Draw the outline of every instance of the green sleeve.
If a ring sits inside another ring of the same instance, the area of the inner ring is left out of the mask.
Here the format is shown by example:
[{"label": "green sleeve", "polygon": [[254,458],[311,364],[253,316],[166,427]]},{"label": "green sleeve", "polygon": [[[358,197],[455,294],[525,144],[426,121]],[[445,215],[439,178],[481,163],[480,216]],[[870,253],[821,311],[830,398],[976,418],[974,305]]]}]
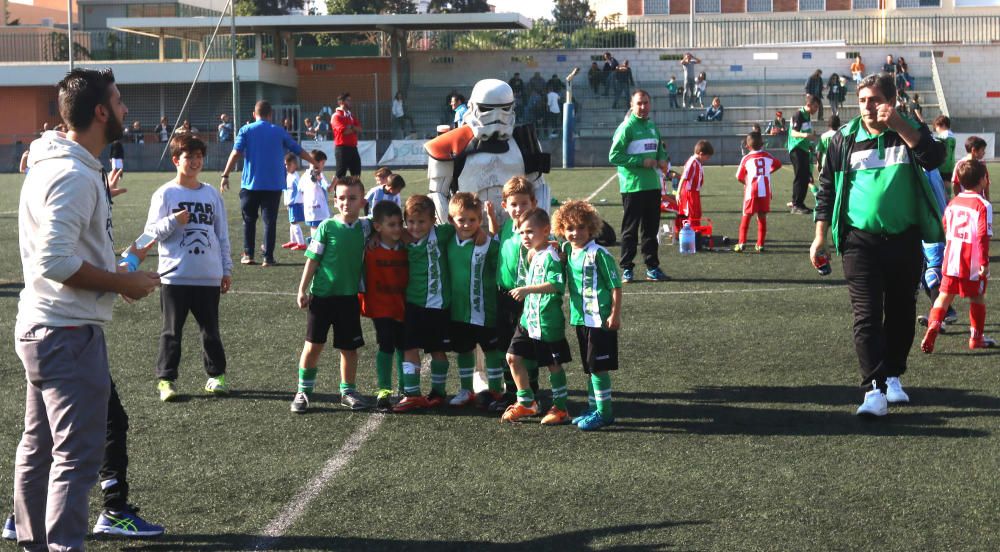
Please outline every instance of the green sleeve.
[{"label": "green sleeve", "polygon": [[551,284],[556,288],[559,295],[563,294],[565,290],[565,281],[562,264],[559,260],[555,259],[554,260],[551,255],[546,259],[545,274],[545,282]]},{"label": "green sleeve", "polygon": [[328,220],[321,223],[312,239],[315,242],[320,246],[318,254],[315,247],[309,247],[305,252],[305,256],[309,259],[319,262],[323,257],[323,252],[327,243],[326,244],[328,229]]},{"label": "green sleeve", "polygon": [[630,139],[629,124],[624,124],[619,127],[615,133],[609,153],[609,163],[614,166],[630,168],[641,168],[643,165],[643,157],[636,155],[628,155],[627,150]]},{"label": "green sleeve", "polygon": [[598,271],[598,277],[602,284],[611,289],[620,288],[622,286],[620,277],[618,273],[618,268],[613,258],[607,253],[603,251],[599,251],[596,260]]},{"label": "green sleeve", "polygon": [[664,144],[660,135],[657,130],[657,141],[658,145],[656,157],[658,161],[664,160],[665,161],[669,161],[669,156],[666,151]]},{"label": "green sleeve", "polygon": [[439,224],[435,226],[434,231],[436,232],[439,242],[446,242],[451,239],[455,237],[455,229],[453,225],[449,224]]}]

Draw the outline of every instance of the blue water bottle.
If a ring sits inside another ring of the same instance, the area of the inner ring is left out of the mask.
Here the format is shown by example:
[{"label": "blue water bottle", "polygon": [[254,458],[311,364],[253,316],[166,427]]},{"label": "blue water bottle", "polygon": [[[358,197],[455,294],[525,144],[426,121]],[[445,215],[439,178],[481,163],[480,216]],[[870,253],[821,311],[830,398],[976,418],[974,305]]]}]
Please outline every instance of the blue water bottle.
[{"label": "blue water bottle", "polygon": [[678,233],[680,253],[684,255],[694,254],[696,251],[696,235],[690,224],[690,221],[684,221],[682,228]]}]

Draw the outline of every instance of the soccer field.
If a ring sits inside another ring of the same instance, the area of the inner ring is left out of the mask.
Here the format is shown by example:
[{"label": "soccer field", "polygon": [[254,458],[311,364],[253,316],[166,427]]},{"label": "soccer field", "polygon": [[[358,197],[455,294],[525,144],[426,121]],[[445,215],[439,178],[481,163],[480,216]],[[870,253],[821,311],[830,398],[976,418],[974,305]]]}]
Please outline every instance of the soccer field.
[{"label": "soccer field", "polygon": [[[336,357],[330,350],[321,357],[316,396],[307,415],[289,413],[306,315],[295,307],[294,295],[303,265],[301,256],[280,249],[276,268],[235,265],[232,291],[221,300],[222,333],[229,362],[227,381],[236,391],[228,398],[206,398],[197,325],[189,318],[178,388],[185,399],[168,405],[156,399],[154,369],[160,325],[158,293],[132,306],[119,301],[107,331],[112,372],[130,419],[131,497],[148,520],[166,525],[167,535],[151,541],[89,540],[92,550],[204,551],[221,550],[682,550],[686,551],[997,550],[1000,546],[1000,435],[1000,350],[967,351],[967,302],[957,301],[961,321],[940,338],[935,355],[922,355],[915,346],[903,382],[913,402],[891,408],[888,418],[869,423],[853,416],[862,396],[851,334],[851,313],[839,258],[830,277],[819,276],[806,257],[813,232],[811,218],[778,211],[769,216],[767,253],[702,252],[682,257],[675,246],[660,246],[662,267],[674,280],[666,283],[636,282],[625,287],[620,371],[613,373],[616,424],[597,433],[531,423],[500,425],[497,416],[472,409],[401,415],[351,412],[338,405]],[[17,245],[17,207],[21,176],[0,175],[0,331],[0,385],[7,390],[0,404],[0,497],[11,488],[13,456],[22,429],[24,377],[11,340],[22,276]],[[117,249],[141,233],[152,192],[169,174],[127,174],[114,206]],[[718,235],[736,236],[743,192],[731,167],[708,167],[703,206]],[[556,199],[586,198],[613,177],[613,169],[556,170],[549,178]],[[360,352],[359,391],[374,395],[374,331],[364,322],[366,345]],[[614,180],[593,197],[602,215],[617,229],[621,219],[621,199]],[[586,406],[585,381],[578,361],[568,365],[571,414]],[[234,259],[238,259],[242,238],[237,195],[226,198]],[[791,169],[777,173],[774,205],[783,205],[790,195]],[[989,293],[986,334],[1000,334],[998,300]],[[424,171],[402,171],[408,183],[404,196],[426,190]],[[459,387],[453,360],[448,383],[449,394]],[[286,241],[287,225],[281,213],[278,242]],[[100,512],[95,489],[91,520]]]}]

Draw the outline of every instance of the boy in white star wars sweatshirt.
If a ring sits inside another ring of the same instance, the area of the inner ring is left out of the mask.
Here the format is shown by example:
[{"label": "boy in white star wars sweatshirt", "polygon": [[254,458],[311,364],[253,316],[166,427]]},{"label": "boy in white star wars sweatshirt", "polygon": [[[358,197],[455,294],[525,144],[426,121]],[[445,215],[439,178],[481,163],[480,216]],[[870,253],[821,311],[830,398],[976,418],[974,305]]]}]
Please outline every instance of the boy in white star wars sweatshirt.
[{"label": "boy in white star wars sweatshirt", "polygon": [[163,320],[156,371],[160,400],[170,401],[178,397],[175,386],[181,354],[181,339],[188,312],[193,314],[201,329],[205,372],[210,376],[204,388],[207,393],[221,395],[229,393],[225,378],[226,359],[219,331],[219,295],[228,291],[231,284],[232,264],[224,203],[218,191],[198,180],[206,150],[205,143],[193,135],[185,134],[174,138],[171,144],[171,157],[177,168],[177,177],[159,188],[152,196],[145,231],[157,239],[161,280],[161,308]]}]

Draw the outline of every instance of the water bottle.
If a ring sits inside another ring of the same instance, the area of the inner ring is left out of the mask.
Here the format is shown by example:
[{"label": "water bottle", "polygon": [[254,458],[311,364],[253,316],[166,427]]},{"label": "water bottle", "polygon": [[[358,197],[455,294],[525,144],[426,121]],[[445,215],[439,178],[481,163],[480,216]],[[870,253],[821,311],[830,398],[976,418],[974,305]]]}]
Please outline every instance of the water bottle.
[{"label": "water bottle", "polygon": [[684,221],[682,229],[678,232],[680,253],[683,255],[695,254],[696,250],[696,238],[694,230],[691,228],[690,221]]},{"label": "water bottle", "polygon": [[673,229],[671,224],[663,224],[658,232],[657,237],[659,245],[665,245],[672,236]]},{"label": "water bottle", "polygon": [[824,252],[820,252],[817,256],[816,260],[814,265],[818,272],[822,276],[827,276],[831,274],[832,270],[827,254]]}]

